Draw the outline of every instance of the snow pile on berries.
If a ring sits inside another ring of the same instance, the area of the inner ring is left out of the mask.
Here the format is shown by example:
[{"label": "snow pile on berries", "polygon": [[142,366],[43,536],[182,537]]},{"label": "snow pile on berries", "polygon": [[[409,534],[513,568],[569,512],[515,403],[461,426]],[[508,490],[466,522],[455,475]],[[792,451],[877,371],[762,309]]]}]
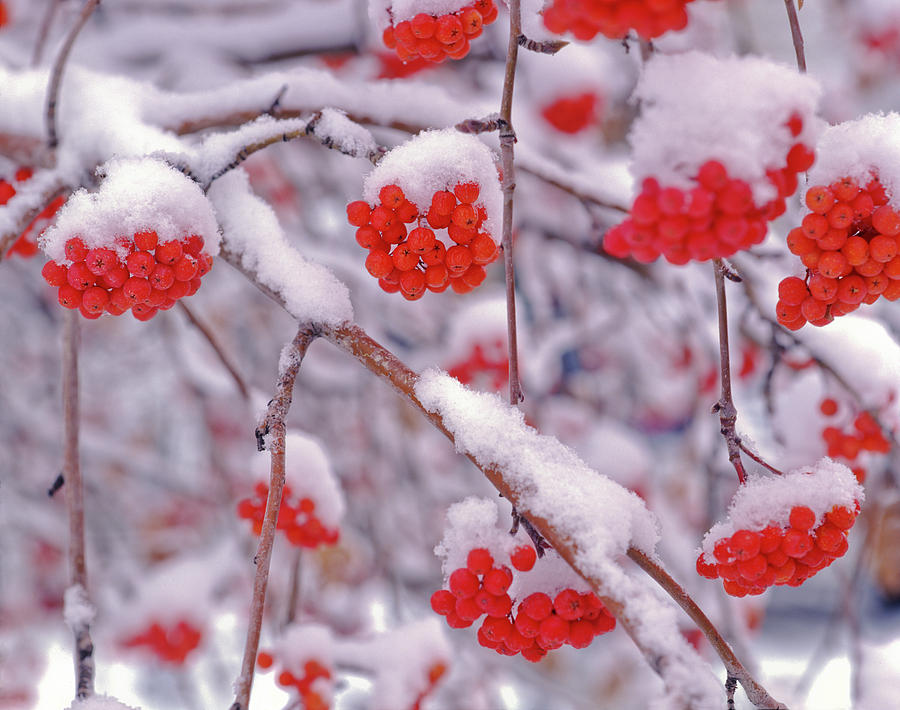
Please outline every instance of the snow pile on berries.
[{"label": "snow pile on berries", "polygon": [[138,710],[137,708],[127,705],[108,695],[93,695],[89,697],[75,700],[66,710]]},{"label": "snow pile on berries", "polygon": [[455,13],[472,3],[472,0],[369,0],[369,15],[380,32],[384,30],[391,25],[410,20],[417,15],[422,13],[437,17],[443,15]]},{"label": "snow pile on berries", "polygon": [[255,273],[261,283],[280,294],[288,311],[301,322],[320,323],[335,325],[351,320],[353,315],[348,289],[326,267],[306,261],[289,243],[272,208],[252,192],[247,174],[241,170],[233,170],[216,181],[209,191],[209,197],[215,207],[228,249],[239,255],[242,267]]},{"label": "snow pile on berries", "polygon": [[[766,169],[782,164],[792,145],[798,141],[808,146],[814,146],[820,124],[813,117],[821,91],[816,81],[792,69],[757,57],[718,58],[695,51],[672,56],[656,55],[647,64],[634,96],[641,101],[641,113],[631,132],[630,141],[633,146],[633,172],[639,184],[645,177],[654,177],[663,185],[689,189],[694,186],[690,179],[707,160],[715,159],[725,166],[730,177],[743,180],[750,184],[756,204],[762,204],[776,197],[776,190],[767,178]],[[794,137],[786,126],[794,113],[803,119],[802,131]]]},{"label": "snow pile on berries", "polygon": [[59,263],[66,262],[65,243],[71,236],[79,236],[88,248],[107,247],[118,251],[120,257],[128,256],[116,239],[149,229],[156,231],[160,242],[181,240],[186,234],[197,234],[203,238],[206,252],[214,256],[218,250],[219,238],[216,220],[211,205],[197,183],[160,160],[148,159],[112,160],[104,166],[105,177],[96,192],[78,191],[69,198],[57,216],[56,224],[44,232],[38,243],[49,258]]},{"label": "snow pile on berries", "polygon": [[562,535],[571,539],[578,550],[578,565],[585,574],[592,574],[605,567],[608,560],[634,546],[651,554],[658,538],[656,520],[639,497],[591,469],[571,450],[553,438],[541,435],[524,423],[524,415],[495,395],[470,391],[444,372],[431,369],[422,374],[415,387],[415,394],[427,411],[441,415],[445,426],[454,436],[457,450],[472,456],[481,466],[501,468],[507,482],[518,495],[523,510],[543,518]]}]

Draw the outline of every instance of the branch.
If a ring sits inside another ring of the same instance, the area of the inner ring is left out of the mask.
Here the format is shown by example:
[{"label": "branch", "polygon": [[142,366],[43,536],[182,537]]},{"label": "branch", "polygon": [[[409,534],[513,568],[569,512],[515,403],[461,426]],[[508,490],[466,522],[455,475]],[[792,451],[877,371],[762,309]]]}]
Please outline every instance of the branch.
[{"label": "branch", "polygon": [[101,0],[86,0],[76,23],[72,28],[66,38],[54,63],[51,73],[48,87],[46,112],[47,144],[51,150],[56,148],[58,144],[56,117],[56,109],[63,71],[67,60],[76,39],[81,30],[99,4]]},{"label": "branch", "polygon": [[235,699],[230,710],[248,710],[261,630],[271,558],[285,478],[285,421],[291,405],[294,384],[301,364],[309,345],[317,335],[315,329],[307,326],[301,326],[292,342],[282,354],[282,364],[275,395],[269,404],[265,415],[257,430],[258,441],[270,434],[271,474],[265,515],[255,558],[256,570],[251,601],[247,634],[240,676],[235,682]]},{"label": "branch", "polygon": [[525,49],[538,53],[552,55],[557,53],[570,43],[563,40],[553,40],[539,41],[531,39],[523,34],[519,34],[517,38],[517,43]]},{"label": "branch", "polygon": [[[64,318],[62,372],[62,387],[64,422],[64,456],[62,475],[65,481],[65,497],[69,520],[69,541],[68,552],[70,572],[70,585],[80,591],[80,595],[87,596],[87,576],[85,546],[83,484],[79,462],[79,391],[78,368],[79,326],[80,314],[75,310],[66,311]],[[94,668],[93,649],[89,624],[84,618],[77,623],[72,623],[72,629],[75,639],[75,660],[76,700],[94,695]]]},{"label": "branch", "polygon": [[36,40],[31,62],[32,67],[39,65],[41,61],[44,47],[55,16],[60,6],[64,0],[49,0],[48,6],[42,19],[37,39]]},{"label": "branch", "polygon": [[[785,0],[785,5],[788,16],[797,63],[799,71],[803,73],[807,71],[804,47],[804,42],[800,28],[797,10],[794,5],[794,0]],[[802,0],[799,1],[802,8]]]}]

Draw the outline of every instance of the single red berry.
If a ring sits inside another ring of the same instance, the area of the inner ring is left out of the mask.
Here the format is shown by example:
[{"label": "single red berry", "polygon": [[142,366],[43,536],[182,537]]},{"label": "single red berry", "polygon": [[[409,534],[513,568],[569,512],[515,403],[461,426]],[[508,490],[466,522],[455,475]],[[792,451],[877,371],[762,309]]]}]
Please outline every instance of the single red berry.
[{"label": "single red berry", "polygon": [[803,506],[796,506],[791,509],[789,520],[791,527],[797,530],[804,531],[812,529],[816,521],[816,515],[809,507]]},{"label": "single red berry", "polygon": [[101,276],[106,273],[118,263],[118,259],[115,251],[104,247],[90,249],[85,256],[84,261],[91,273],[97,276]]},{"label": "single red berry", "polygon": [[492,568],[494,560],[489,550],[485,548],[476,548],[468,552],[467,559],[467,567],[472,573],[483,576]]},{"label": "single red berry", "polygon": [[134,245],[137,250],[151,252],[158,246],[158,236],[156,232],[152,230],[145,231],[134,233]]},{"label": "single red berry", "polygon": [[697,557],[696,570],[699,575],[707,579],[714,579],[718,578],[717,569],[715,564],[710,564],[705,561],[705,555],[701,553],[701,555]]},{"label": "single red berry", "polygon": [[786,531],[782,543],[782,550],[789,556],[795,558],[799,558],[806,554],[813,545],[812,539],[808,533],[797,529],[791,528]]},{"label": "single red berry", "polygon": [[550,615],[553,607],[552,602],[549,596],[541,592],[537,592],[530,595],[523,600],[519,607],[519,613],[524,614],[537,621],[541,621]]},{"label": "single red berry", "polygon": [[556,648],[560,646],[568,640],[569,636],[569,622],[556,614],[547,617],[540,623],[538,639],[538,643],[545,649]]},{"label": "single red berry", "polygon": [[274,662],[274,657],[269,653],[264,651],[260,651],[257,656],[257,664],[261,669],[265,670],[271,668]]},{"label": "single red berry", "polygon": [[158,245],[155,251],[155,255],[156,261],[163,264],[172,265],[180,259],[183,253],[183,247],[180,242],[172,240]]},{"label": "single red berry", "polygon": [[761,540],[760,535],[756,532],[745,530],[739,530],[731,536],[730,548],[736,560],[747,560],[756,557],[759,553]]},{"label": "single red berry", "polygon": [[554,609],[557,615],[563,619],[570,621],[581,618],[585,610],[582,605],[581,594],[573,589],[569,588],[558,593],[553,602]]},{"label": "single red berry", "polygon": [[83,261],[79,261],[72,264],[67,271],[67,281],[70,286],[79,290],[84,290],[90,286],[94,285],[96,278],[90,271],[87,266]]},{"label": "single red berry", "polygon": [[67,284],[67,267],[56,262],[52,261],[48,261],[44,265],[41,272],[44,279],[50,286],[59,287]]},{"label": "single red berry", "polygon": [[76,309],[80,307],[82,300],[82,291],[77,289],[67,283],[60,286],[58,290],[58,301],[61,306],[71,309]]},{"label": "single red berry", "polygon": [[451,573],[449,580],[449,587],[451,592],[458,597],[472,597],[479,590],[479,582],[477,576],[465,568],[460,568]]},{"label": "single red berry", "polygon": [[368,225],[371,212],[371,208],[367,202],[363,201],[355,201],[348,204],[346,209],[348,222],[353,226],[362,227]]},{"label": "single red berry", "polygon": [[175,279],[181,281],[190,281],[197,277],[199,269],[198,261],[192,256],[188,254],[183,254],[181,258],[174,263],[173,268]]},{"label": "single red berry", "polygon": [[482,583],[485,590],[495,595],[502,595],[508,590],[514,578],[510,569],[504,565],[503,567],[490,569],[484,576]]},{"label": "single red berry", "polygon": [[122,285],[122,290],[125,295],[132,303],[139,304],[143,303],[151,296],[152,287],[147,279],[135,277],[131,277]]},{"label": "single red berry", "polygon": [[523,545],[516,548],[512,553],[510,557],[513,567],[521,571],[529,571],[534,567],[537,557],[536,551],[534,547],[530,545]]},{"label": "single red berry", "polygon": [[455,611],[456,597],[450,590],[440,589],[433,593],[430,601],[432,609],[437,613],[444,616]]},{"label": "single red berry", "polygon": [[64,247],[66,256],[66,258],[74,262],[83,261],[88,252],[88,249],[80,237],[72,237],[67,240]]},{"label": "single red berry", "polygon": [[391,210],[396,208],[403,204],[406,199],[402,189],[397,184],[390,184],[382,187],[379,193],[379,198],[383,206]]},{"label": "single red berry", "polygon": [[832,416],[837,413],[838,409],[838,405],[836,401],[832,398],[824,398],[820,404],[820,411],[826,416]]},{"label": "single red berry", "polygon": [[128,255],[126,262],[126,267],[131,275],[143,278],[147,278],[154,270],[157,265],[157,261],[151,253],[143,251],[135,251]]}]

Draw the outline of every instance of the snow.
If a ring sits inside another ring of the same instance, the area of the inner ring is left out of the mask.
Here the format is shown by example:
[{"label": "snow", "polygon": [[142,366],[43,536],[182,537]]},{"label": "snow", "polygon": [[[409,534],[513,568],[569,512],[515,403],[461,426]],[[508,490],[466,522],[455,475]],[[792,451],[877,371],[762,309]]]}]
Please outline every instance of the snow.
[{"label": "snow", "polygon": [[900,208],[900,114],[892,112],[887,114],[868,114],[856,120],[844,122],[827,128],[822,135],[816,147],[817,159],[809,175],[811,185],[828,184],[844,177],[853,177],[860,185],[864,185],[876,174],[885,188],[893,207]]},{"label": "snow", "polygon": [[304,664],[314,660],[327,668],[332,668],[334,664],[334,649],[335,641],[329,628],[320,624],[307,623],[303,624],[290,624],[272,647],[272,652],[279,665],[297,675],[302,675]]},{"label": "snow", "polygon": [[82,585],[76,584],[66,589],[64,596],[64,606],[63,613],[66,624],[73,630],[88,627],[92,624],[96,614],[96,610],[90,601],[87,592]]},{"label": "snow", "polygon": [[435,191],[452,190],[457,183],[476,182],[480,187],[480,193],[475,205],[485,205],[488,214],[482,229],[496,238],[500,233],[500,224],[502,217],[502,195],[498,173],[491,150],[474,136],[461,134],[453,129],[424,131],[387,153],[364,181],[363,199],[371,205],[377,204],[379,191],[384,185],[395,184],[402,189],[407,198],[419,208],[420,215],[428,212]]},{"label": "snow", "polygon": [[347,288],[325,267],[308,261],[289,245],[272,207],[252,193],[246,173],[242,170],[233,170],[215,182],[208,193],[214,206],[224,233],[224,244],[230,251],[239,255],[243,267],[254,272],[262,283],[281,295],[289,312],[301,322],[338,325],[352,319],[353,313]]},{"label": "snow", "polygon": [[415,387],[415,394],[427,411],[438,414],[447,428],[454,436],[457,451],[470,455],[483,467],[498,467],[518,498],[521,512],[543,518],[564,537],[571,539],[576,550],[576,562],[583,573],[592,575],[614,556],[624,554],[631,545],[651,554],[658,539],[657,523],[640,498],[587,466],[574,452],[554,438],[543,436],[525,424],[522,412],[508,405],[498,396],[469,390],[445,373],[431,368],[422,374]]},{"label": "snow", "polygon": [[[798,141],[812,148],[820,130],[821,121],[813,117],[821,91],[815,80],[788,67],[757,57],[734,57],[723,59],[694,51],[670,56],[656,55],[647,63],[634,96],[641,102],[641,112],[634,124],[629,139],[633,147],[633,172],[638,182],[649,176],[655,176],[663,186],[692,188],[691,180],[705,161],[714,159],[723,163],[731,176],[745,180],[751,185],[757,205],[775,198],[775,189],[766,177],[766,169],[783,166],[790,147]],[[797,112],[804,120],[803,132],[794,139],[785,123]]]},{"label": "snow", "polygon": [[424,13],[437,17],[446,14],[454,13],[472,4],[474,0],[369,0],[369,16],[381,33],[392,24],[391,19],[395,25],[402,21],[409,20],[418,14]]},{"label": "snow", "polygon": [[87,698],[81,699],[76,699],[66,710],[138,710],[137,708],[127,705],[108,695],[94,695]]},{"label": "snow", "polygon": [[326,108],[320,112],[320,116],[316,126],[316,132],[329,137],[336,147],[349,154],[365,156],[376,151],[378,147],[370,131],[361,125],[350,120],[344,111]]},{"label": "snow", "polygon": [[55,225],[47,229],[39,240],[39,244],[48,257],[60,263],[70,263],[65,257],[65,241],[78,235],[89,248],[105,246],[117,250],[123,261],[129,250],[118,243],[123,237],[130,241],[134,233],[146,230],[156,230],[161,242],[182,239],[193,233],[204,238],[204,252],[215,255],[218,251],[219,239],[217,223],[211,206],[199,185],[179,171],[159,160],[147,158],[114,160],[101,167],[101,172],[105,177],[96,192],[79,190],[69,198],[59,213]]},{"label": "snow", "polygon": [[784,528],[789,527],[790,510],[796,506],[806,506],[816,514],[816,527],[824,521],[824,515],[836,506],[855,509],[856,503],[864,500],[864,491],[849,468],[828,458],[823,458],[813,466],[793,470],[781,476],[768,474],[750,477],[745,485],[740,486],[729,507],[727,519],[713,526],[703,539],[702,548],[708,559],[712,559],[714,544],[720,539],[731,536],[739,529],[758,531],[770,525]]},{"label": "snow", "polygon": [[495,297],[480,298],[476,295],[473,299],[453,314],[446,337],[445,361],[451,365],[464,361],[471,355],[474,347],[480,344],[488,360],[506,359],[507,316],[505,298]]}]

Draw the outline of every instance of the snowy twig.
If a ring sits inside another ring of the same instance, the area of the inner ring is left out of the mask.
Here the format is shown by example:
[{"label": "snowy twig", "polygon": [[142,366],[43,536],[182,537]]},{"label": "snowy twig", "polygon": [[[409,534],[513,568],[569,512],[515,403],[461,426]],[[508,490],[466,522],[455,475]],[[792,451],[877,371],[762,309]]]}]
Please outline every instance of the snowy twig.
[{"label": "snowy twig", "polygon": [[518,45],[528,50],[533,52],[551,55],[555,54],[565,47],[570,43],[563,40],[553,40],[539,41],[531,39],[523,34],[519,34],[517,38]]},{"label": "snowy twig", "polygon": [[34,48],[31,63],[33,67],[40,64],[47,38],[55,16],[60,6],[64,0],[50,0],[42,19],[37,39]]},{"label": "snowy twig", "polygon": [[516,321],[515,284],[512,235],[513,197],[515,186],[514,159],[514,146],[516,138],[511,119],[513,95],[518,51],[518,39],[521,32],[521,19],[520,0],[509,0],[510,28],[500,113],[500,119],[503,123],[499,136],[501,153],[503,204],[502,233],[502,244],[505,266],[509,364],[509,402],[514,405],[522,401],[523,397],[519,376]]},{"label": "snowy twig", "polygon": [[285,479],[285,450],[286,418],[291,405],[294,383],[304,356],[309,345],[316,336],[316,330],[307,326],[301,326],[287,351],[282,357],[283,364],[276,387],[276,392],[257,431],[257,439],[270,434],[268,446],[271,457],[271,467],[269,489],[265,513],[258,546],[254,561],[256,568],[249,617],[248,628],[240,676],[235,683],[235,699],[230,710],[248,710],[249,701],[261,630],[272,550]]},{"label": "snowy twig", "polygon": [[[71,586],[81,588],[86,596],[87,582],[83,488],[79,459],[79,391],[78,368],[79,328],[80,314],[74,310],[67,310],[64,319],[62,366],[62,388],[64,423],[64,456],[62,472],[65,482],[65,497],[69,520],[69,541],[68,550]],[[89,625],[86,621],[71,624],[75,640],[75,658],[76,698],[85,698],[94,694],[94,669],[93,648]]]},{"label": "snowy twig", "polygon": [[461,133],[472,134],[477,134],[501,130],[505,124],[498,114],[493,114],[481,119],[467,119],[455,125],[455,129]]},{"label": "snowy twig", "polygon": [[53,65],[47,92],[46,115],[47,143],[50,150],[55,149],[58,144],[56,117],[56,110],[63,71],[71,50],[78,35],[96,8],[100,4],[100,0],[86,0],[76,23],[72,28],[67,36]]},{"label": "snowy twig", "polygon": [[178,300],[178,306],[193,326],[202,334],[213,350],[234,381],[242,397],[245,401],[249,401],[250,395],[249,389],[236,367],[212,331],[201,321],[197,317],[189,307],[185,305],[183,300]]},{"label": "snowy twig", "polygon": [[797,10],[794,4],[794,0],[785,0],[785,4],[789,20],[789,22],[798,68],[801,72],[805,73],[807,71],[804,47],[804,42],[799,23]]}]

